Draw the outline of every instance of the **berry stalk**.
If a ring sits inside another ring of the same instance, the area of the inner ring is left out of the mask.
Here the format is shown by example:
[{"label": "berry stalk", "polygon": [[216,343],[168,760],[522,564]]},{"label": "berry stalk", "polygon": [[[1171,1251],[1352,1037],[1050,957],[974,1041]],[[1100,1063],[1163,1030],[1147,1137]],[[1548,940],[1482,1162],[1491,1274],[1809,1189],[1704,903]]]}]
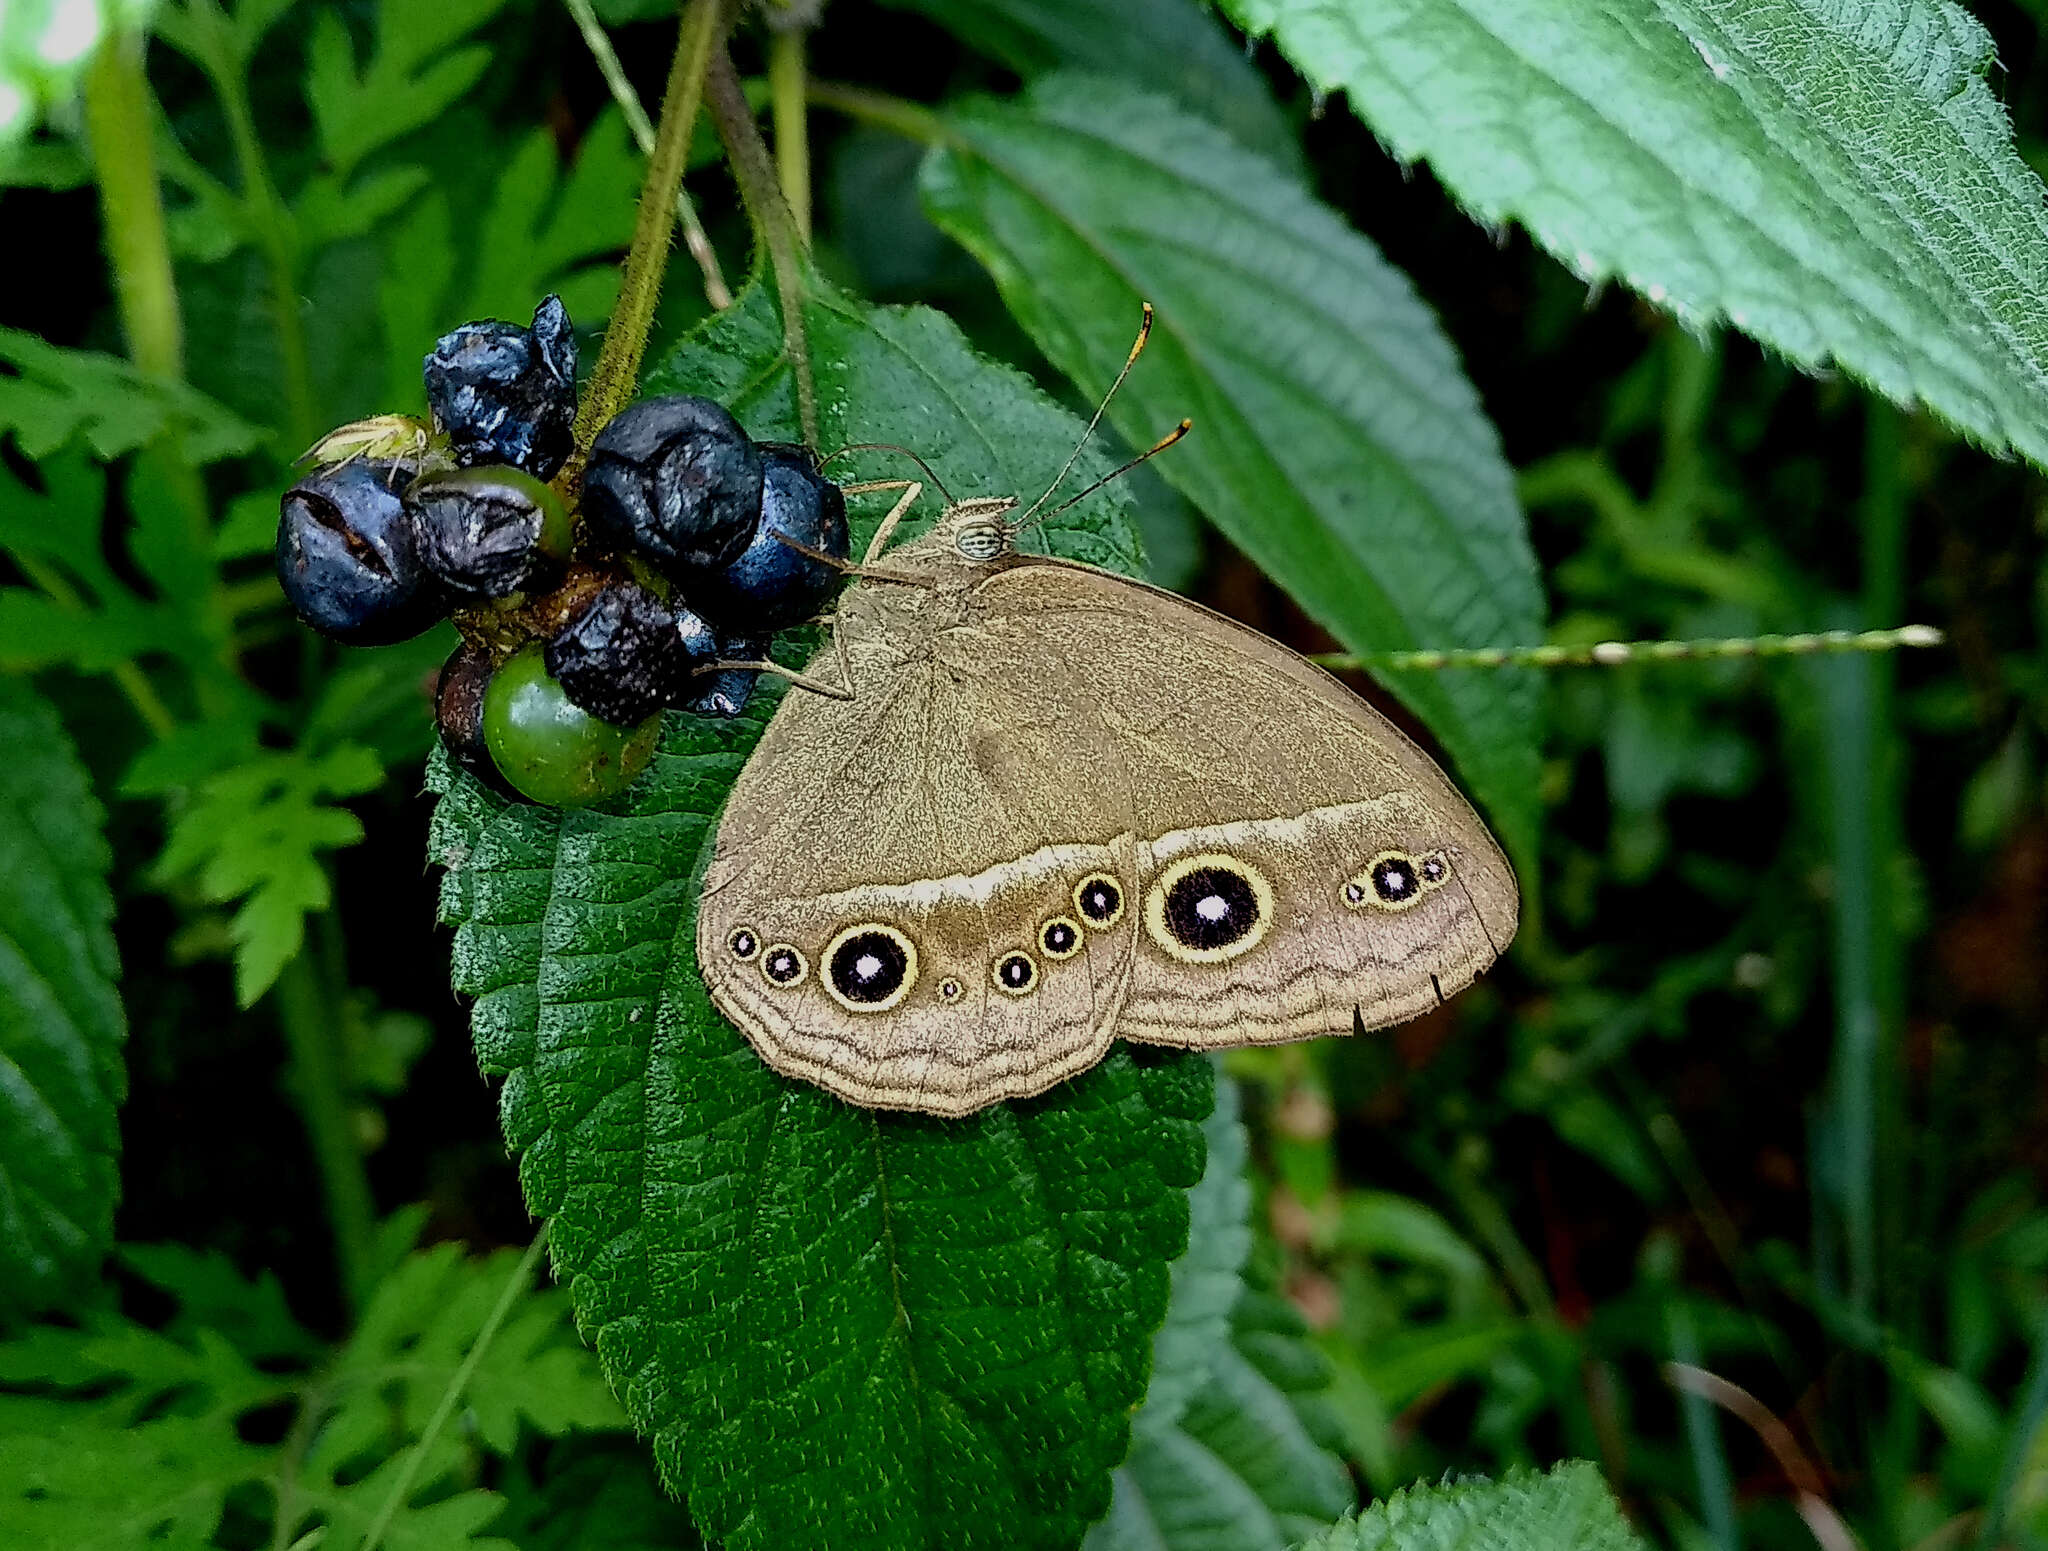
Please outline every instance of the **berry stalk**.
[{"label": "berry stalk", "polygon": [[679,189],[709,65],[733,19],[728,0],[688,0],[665,90],[661,116],[641,193],[633,238],[623,269],[619,297],[575,425],[575,448],[556,482],[561,489],[574,488],[598,431],[632,399],[667,262]]},{"label": "berry stalk", "polygon": [[776,283],[787,354],[794,380],[801,431],[805,445],[815,453],[819,445],[816,394],[803,320],[805,238],[784,194],[729,54],[721,47],[711,62],[706,83],[707,100],[745,204],[768,254]]},{"label": "berry stalk", "polygon": [[1933,626],[1909,625],[1889,630],[1848,630],[1685,640],[1607,641],[1584,645],[1541,645],[1516,647],[1401,650],[1361,654],[1335,653],[1317,654],[1313,660],[1326,667],[1341,670],[1376,667],[1398,670],[1431,670],[1516,667],[1554,668],[1748,657],[1778,657],[1935,647],[1944,643],[1944,634]]}]

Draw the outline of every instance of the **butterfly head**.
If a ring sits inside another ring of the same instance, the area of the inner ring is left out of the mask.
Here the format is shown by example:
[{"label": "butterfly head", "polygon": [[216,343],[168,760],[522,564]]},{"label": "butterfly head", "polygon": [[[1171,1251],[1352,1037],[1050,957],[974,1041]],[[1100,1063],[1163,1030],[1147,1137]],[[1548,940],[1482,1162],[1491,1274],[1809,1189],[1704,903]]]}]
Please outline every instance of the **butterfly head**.
[{"label": "butterfly head", "polygon": [[1015,527],[1006,520],[1019,504],[1015,497],[976,497],[957,502],[949,508],[940,521],[939,530],[953,551],[963,558],[979,564],[1000,559],[1014,548]]}]

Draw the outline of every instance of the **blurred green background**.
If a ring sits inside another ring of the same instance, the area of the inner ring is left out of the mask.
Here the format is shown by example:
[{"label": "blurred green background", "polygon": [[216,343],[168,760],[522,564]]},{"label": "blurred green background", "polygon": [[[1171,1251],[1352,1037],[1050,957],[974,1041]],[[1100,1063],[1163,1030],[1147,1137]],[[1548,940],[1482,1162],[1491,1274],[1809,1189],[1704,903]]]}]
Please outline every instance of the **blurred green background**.
[{"label": "blurred green background", "polygon": [[[2042,481],[1844,383],[1803,377],[1740,338],[1694,336],[1625,292],[1590,292],[1516,232],[1486,232],[1262,49],[1248,57],[1299,138],[1310,183],[1413,278],[1446,325],[1518,472],[1560,642],[1933,622],[1950,646],[1908,656],[1563,670],[1550,677],[1540,921],[1480,988],[1389,1035],[1234,1055],[1253,1132],[1260,1261],[1330,1357],[1348,1460],[1373,1495],[1438,1473],[1579,1455],[1596,1460],[1639,1521],[1674,1545],[1808,1546],[1800,1494],[1823,1496],[1873,1548],[1974,1545],[1997,1502],[2013,1539],[2048,1538],[2048,1216],[2047,582]],[[564,10],[514,2],[482,26],[490,63],[472,92],[404,140],[432,183],[290,255],[305,307],[303,369],[281,354],[266,285],[273,261],[167,165],[191,382],[295,447],[350,417],[419,407],[418,352],[436,332],[474,315],[524,316],[543,283],[561,287],[580,323],[602,318],[639,176],[599,74]],[[331,854],[334,908],[313,914],[301,994],[324,998],[346,1028],[345,1092],[380,1209],[427,1201],[429,1238],[524,1244],[530,1231],[454,997],[425,856],[428,689],[446,637],[374,654],[375,666],[308,636],[270,595],[262,532],[276,494],[232,463],[209,470],[223,496],[247,492],[251,544],[229,557],[236,648],[261,686],[347,728],[388,761],[383,784],[350,800],[366,838]],[[238,1009],[221,906],[155,870],[164,816],[147,800],[109,801],[131,1045],[119,1238],[185,1241],[276,1272],[301,1315],[331,1329],[342,1318],[327,1233],[275,997]],[[980,270],[919,213],[916,144],[820,110],[812,116],[818,263],[869,298],[941,305],[983,349],[1068,392],[1014,325]],[[94,190],[48,135],[0,196],[10,271],[0,322],[58,344],[121,352]],[[910,9],[832,0],[808,46],[815,71],[920,101],[1016,85],[1014,50]],[[1160,578],[1307,651],[1332,645],[1156,478],[1134,481]],[[315,163],[301,84],[308,29],[287,23],[263,41],[247,106],[277,185],[296,189]],[[2024,156],[2048,171],[2048,6],[1985,3]],[[105,680],[55,668],[40,674],[104,793],[115,793],[144,731]],[[200,68],[159,43],[148,68],[178,142],[205,167],[230,168],[247,149]],[[656,101],[673,31],[624,4],[601,7],[641,95]],[[747,273],[747,230],[722,168],[689,180],[729,278]],[[677,253],[654,350],[707,311],[693,266]],[[521,178],[536,188],[526,228],[490,225]],[[1666,1366],[1675,1359],[1754,1396],[1744,1403]],[[741,71],[762,71],[758,34],[741,36]],[[371,6],[326,8],[360,33]]]}]

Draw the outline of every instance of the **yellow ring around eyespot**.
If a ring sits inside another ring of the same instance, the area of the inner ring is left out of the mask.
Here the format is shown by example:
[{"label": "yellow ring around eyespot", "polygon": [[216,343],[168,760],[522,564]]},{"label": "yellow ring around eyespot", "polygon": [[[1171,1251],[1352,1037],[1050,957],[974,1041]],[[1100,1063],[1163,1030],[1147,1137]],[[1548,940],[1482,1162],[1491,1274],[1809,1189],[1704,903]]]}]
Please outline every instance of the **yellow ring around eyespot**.
[{"label": "yellow ring around eyespot", "polygon": [[[729,932],[726,940],[729,951],[742,963],[750,962],[762,952],[760,933],[750,926],[741,925],[734,928]],[[753,938],[755,945],[752,953],[742,953],[738,945],[738,939],[743,935]]]},{"label": "yellow ring around eyespot", "polygon": [[[1085,933],[1078,922],[1064,916],[1054,916],[1043,922],[1038,931],[1038,946],[1047,958],[1057,961],[1064,961],[1077,955],[1085,945]],[[1073,931],[1073,945],[1064,951],[1056,951],[1046,941],[1047,933],[1056,925],[1065,925]]]},{"label": "yellow ring around eyespot", "polygon": [[[1346,894],[1344,900],[1347,907],[1354,910],[1369,908],[1395,913],[1411,909],[1446,879],[1432,885],[1424,880],[1418,860],[1404,852],[1389,850],[1376,854],[1356,873],[1346,880],[1345,889],[1358,888],[1362,897],[1354,902]],[[1374,870],[1386,862],[1397,862],[1407,869],[1414,883],[1414,891],[1406,900],[1388,901],[1379,894],[1372,877]]]},{"label": "yellow ring around eyespot", "polygon": [[[1077,882],[1072,891],[1072,897],[1077,915],[1089,928],[1100,931],[1113,927],[1122,919],[1128,904],[1128,895],[1120,881],[1110,873],[1098,871],[1089,873]],[[1106,882],[1116,893],[1118,902],[1116,908],[1105,918],[1098,920],[1090,916],[1081,903],[1082,893],[1091,883]]]},{"label": "yellow ring around eyespot", "polygon": [[[775,989],[788,989],[801,984],[809,971],[809,962],[801,950],[786,942],[772,943],[762,949],[758,960],[764,980]],[[783,952],[791,953],[796,958],[798,967],[796,974],[786,980],[778,980],[768,974],[768,966],[770,959]]]},{"label": "yellow ring around eyespot", "polygon": [[[820,984],[837,1003],[850,1012],[865,1014],[886,1012],[899,1005],[909,994],[918,979],[919,957],[916,945],[899,929],[886,923],[869,921],[847,926],[834,935],[820,954]],[[904,978],[887,998],[872,1002],[858,1002],[843,994],[834,982],[831,972],[832,961],[839,948],[853,937],[871,932],[891,938],[905,953]]]},{"label": "yellow ring around eyespot", "polygon": [[[1043,977],[1038,965],[1029,953],[1019,950],[1012,950],[1002,954],[991,968],[991,981],[1001,992],[1014,997],[1022,997],[1034,992]],[[1010,986],[1001,979],[1001,967],[1014,958],[1022,958],[1032,970],[1030,978],[1023,986]]]},{"label": "yellow ring around eyespot", "polygon": [[[1264,940],[1273,922],[1275,901],[1271,885],[1257,868],[1237,857],[1221,853],[1202,853],[1173,862],[1152,884],[1146,894],[1144,917],[1146,928],[1155,945],[1179,962],[1200,964],[1225,962],[1249,952]],[[1206,868],[1233,873],[1251,886],[1258,912],[1257,919],[1246,935],[1212,949],[1190,948],[1176,940],[1167,928],[1165,917],[1166,897],[1173,887],[1192,872]]]}]

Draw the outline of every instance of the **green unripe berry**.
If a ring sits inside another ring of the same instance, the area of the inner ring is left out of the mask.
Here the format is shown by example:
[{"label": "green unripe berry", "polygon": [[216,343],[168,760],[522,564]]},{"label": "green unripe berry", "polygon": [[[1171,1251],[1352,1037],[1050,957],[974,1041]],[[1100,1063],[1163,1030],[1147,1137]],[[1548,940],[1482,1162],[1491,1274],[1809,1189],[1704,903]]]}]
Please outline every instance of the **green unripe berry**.
[{"label": "green unripe berry", "polygon": [[541,647],[533,644],[514,655],[499,668],[484,695],[483,740],[501,774],[520,794],[537,803],[561,807],[578,807],[600,802],[625,790],[651,760],[659,734],[659,713],[632,727],[620,727],[588,714],[570,700],[559,683],[546,672]]}]

